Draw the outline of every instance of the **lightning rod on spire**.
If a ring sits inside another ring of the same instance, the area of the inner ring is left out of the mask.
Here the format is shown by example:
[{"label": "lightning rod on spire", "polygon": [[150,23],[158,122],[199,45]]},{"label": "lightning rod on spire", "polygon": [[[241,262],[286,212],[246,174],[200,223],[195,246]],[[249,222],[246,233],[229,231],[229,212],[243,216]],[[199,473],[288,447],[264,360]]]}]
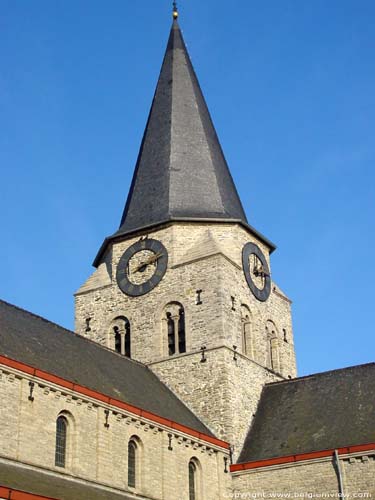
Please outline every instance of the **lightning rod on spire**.
[{"label": "lightning rod on spire", "polygon": [[178,14],[177,3],[176,1],[173,1],[173,19],[177,20],[176,19],[178,18]]}]

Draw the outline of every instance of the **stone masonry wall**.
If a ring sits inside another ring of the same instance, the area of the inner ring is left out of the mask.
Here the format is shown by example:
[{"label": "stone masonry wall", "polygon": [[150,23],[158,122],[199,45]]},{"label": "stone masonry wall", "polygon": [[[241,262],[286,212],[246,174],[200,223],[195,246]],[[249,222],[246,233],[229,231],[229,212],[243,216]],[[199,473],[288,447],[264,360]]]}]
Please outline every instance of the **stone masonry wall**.
[{"label": "stone masonry wall", "polygon": [[[2,399],[2,407],[0,427],[0,456],[30,464],[124,490],[129,490],[127,483],[127,443],[132,436],[137,436],[141,444],[140,464],[141,478],[140,485],[133,492],[155,499],[176,500],[185,500],[188,496],[188,463],[192,457],[196,457],[200,465],[201,482],[204,493],[201,499],[208,500],[224,499],[230,485],[230,474],[224,472],[224,456],[228,457],[228,453],[203,441],[169,429],[114,408],[109,414],[109,428],[105,428],[105,407],[98,402],[44,381],[35,381],[34,402],[29,401],[29,379],[6,367],[1,371],[0,388]],[[66,415],[69,423],[68,430],[68,451],[66,468],[55,467],[56,418],[62,411]],[[172,433],[172,450],[169,449],[169,433]]]},{"label": "stone masonry wall", "polygon": [[345,493],[353,496],[359,492],[369,492],[372,498],[375,498],[375,453],[372,454],[354,455],[346,457],[342,461],[342,466],[344,482]]},{"label": "stone masonry wall", "polygon": [[[326,459],[255,469],[239,473],[233,473],[233,497],[240,499],[265,498],[322,498],[322,495],[329,495],[333,498],[339,498],[339,482],[335,465],[331,457]],[[375,498],[375,455],[367,455],[352,457],[346,456],[340,459],[343,478],[343,487],[345,495],[354,498]]]},{"label": "stone masonry wall", "polygon": [[[132,357],[144,363],[150,363],[164,358],[167,353],[167,342],[162,320],[164,306],[173,300],[184,305],[185,312],[188,352],[204,346],[211,347],[220,345],[237,346],[239,351],[244,351],[241,314],[244,309],[249,312],[252,344],[248,354],[261,364],[266,364],[267,352],[266,322],[274,322],[278,355],[275,371],[281,372],[285,378],[295,376],[296,370],[290,307],[290,302],[274,283],[271,296],[265,303],[260,302],[252,295],[246,282],[242,268],[242,249],[246,242],[252,241],[259,245],[268,259],[268,249],[254,236],[237,224],[191,224],[175,223],[148,235],[153,238],[160,240],[168,250],[169,260],[167,273],[157,287],[142,297],[129,297],[122,293],[116,284],[116,270],[120,257],[129,246],[138,240],[139,236],[115,244],[105,256],[102,264],[76,294],[76,332],[110,347],[114,346],[109,330],[112,320],[118,316],[126,316],[131,323],[132,346]],[[201,304],[197,305],[197,290],[201,290]],[[90,318],[88,331],[86,322]]]},{"label": "stone masonry wall", "polygon": [[217,437],[231,443],[233,447],[233,456],[235,460],[239,454],[259,401],[260,394],[265,383],[281,379],[277,375],[243,356],[226,347],[207,349],[205,355],[206,361],[202,363],[202,353],[188,354],[184,356],[169,358],[163,361],[152,363],[150,367],[162,381],[166,383],[182,400],[187,402],[192,411],[205,422]]},{"label": "stone masonry wall", "polygon": [[[142,297],[128,297],[118,288],[115,277],[119,259],[129,246],[139,240],[139,236],[114,244],[103,260],[103,264],[76,294],[76,332],[114,348],[113,336],[109,335],[111,322],[118,316],[125,316],[131,324],[131,356],[146,364],[152,363],[152,368],[158,375],[217,435],[233,444],[235,457],[239,453],[257,406],[261,390],[265,383],[280,379],[279,373],[285,378],[295,378],[296,370],[290,306],[290,301],[273,282],[270,296],[266,302],[259,302],[250,291],[242,269],[242,248],[249,241],[256,242],[269,260],[268,248],[248,231],[236,224],[202,224],[174,223],[147,236],[160,240],[167,249],[169,255],[168,270],[158,286]],[[200,354],[168,356],[167,334],[163,314],[165,306],[172,301],[182,304],[185,312],[186,346],[187,354],[199,351],[203,345],[207,350],[225,346],[231,350],[235,346],[238,353],[237,363],[233,363],[233,353],[227,349],[215,352],[204,366],[199,362]],[[273,332],[273,366],[271,366],[270,339],[268,330]],[[247,317],[247,340],[245,348],[244,333],[244,316]],[[201,303],[197,304],[197,290],[201,290]],[[91,318],[88,333],[86,318]],[[204,371],[209,373],[208,377],[202,375]]]}]

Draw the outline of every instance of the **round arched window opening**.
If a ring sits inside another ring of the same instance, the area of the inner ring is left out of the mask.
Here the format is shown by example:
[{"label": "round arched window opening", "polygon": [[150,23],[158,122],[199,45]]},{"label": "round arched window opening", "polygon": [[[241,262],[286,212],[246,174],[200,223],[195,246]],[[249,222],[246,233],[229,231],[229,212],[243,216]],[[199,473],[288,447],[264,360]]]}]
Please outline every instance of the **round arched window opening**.
[{"label": "round arched window opening", "polygon": [[162,318],[163,330],[163,344],[166,339],[167,353],[170,357],[175,354],[181,354],[186,352],[186,338],[185,315],[184,307],[179,302],[171,302],[165,306]]},{"label": "round arched window opening", "polygon": [[131,356],[131,328],[130,321],[124,316],[117,317],[111,322],[108,334],[108,346],[113,349],[120,354],[130,358]]},{"label": "round arched window opening", "polygon": [[132,436],[128,443],[128,486],[135,489],[140,490],[142,481],[141,482],[142,465],[141,467],[142,457],[142,443],[140,439],[136,436]]},{"label": "round arched window opening", "polygon": [[188,469],[188,473],[189,495],[189,500],[199,500],[201,497],[201,486],[200,482],[201,478],[201,470],[199,462],[196,458],[192,458],[189,462]]},{"label": "round arched window opening", "polygon": [[68,421],[64,416],[60,415],[57,419],[56,424],[56,434],[55,457],[55,466],[66,468],[67,450],[68,428]]}]

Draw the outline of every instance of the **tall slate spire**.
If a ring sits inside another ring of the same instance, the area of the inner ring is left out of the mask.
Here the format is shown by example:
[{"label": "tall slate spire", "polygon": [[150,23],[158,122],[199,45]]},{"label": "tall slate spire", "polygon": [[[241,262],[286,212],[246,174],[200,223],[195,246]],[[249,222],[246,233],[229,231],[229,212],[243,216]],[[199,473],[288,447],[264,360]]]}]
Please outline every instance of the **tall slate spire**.
[{"label": "tall slate spire", "polygon": [[177,18],[179,13],[174,9],[173,22],[160,74],[139,153],[130,189],[118,231],[105,241],[94,263],[96,265],[101,254],[109,240],[170,221],[215,221],[238,222],[257,232],[249,226],[221,147],[180,30]]},{"label": "tall slate spire", "polygon": [[247,223],[246,217],[228,168],[180,30],[177,19],[174,19],[159,79],[137,161],[133,179],[118,233],[125,233],[153,224],[175,219],[235,219]]}]

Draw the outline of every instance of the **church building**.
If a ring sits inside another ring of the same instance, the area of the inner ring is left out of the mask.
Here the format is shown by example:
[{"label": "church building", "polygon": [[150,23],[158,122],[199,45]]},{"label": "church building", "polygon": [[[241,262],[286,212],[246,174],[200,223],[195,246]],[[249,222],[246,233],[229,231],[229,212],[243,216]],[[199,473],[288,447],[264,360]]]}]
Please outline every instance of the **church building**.
[{"label": "church building", "polygon": [[95,271],[75,293],[75,332],[0,300],[0,386],[2,402],[0,436],[0,500],[132,500],[222,500],[230,498],[340,496],[375,497],[375,363],[297,378],[290,300],[272,278],[271,263],[275,245],[250,224],[243,209],[180,30],[177,10],[174,6],[171,31],[119,229],[104,240],[94,260]]}]

